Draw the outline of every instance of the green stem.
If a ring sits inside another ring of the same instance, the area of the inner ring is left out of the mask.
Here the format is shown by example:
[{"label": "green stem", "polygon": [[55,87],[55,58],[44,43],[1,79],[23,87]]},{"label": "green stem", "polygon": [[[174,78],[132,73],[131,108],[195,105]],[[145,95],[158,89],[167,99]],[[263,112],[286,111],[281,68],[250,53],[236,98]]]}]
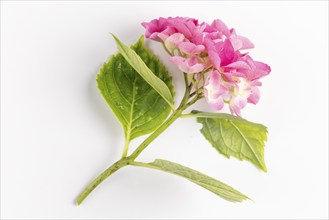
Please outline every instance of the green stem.
[{"label": "green stem", "polygon": [[133,161],[152,141],[156,138],[165,130],[177,119],[179,118],[184,109],[185,108],[183,108],[176,110],[170,117],[167,121],[166,121],[155,131],[146,139],[142,142],[139,146],[129,157]]},{"label": "green stem", "polygon": [[180,105],[177,109],[160,127],[156,130],[146,139],[140,144],[137,148],[129,157],[130,157],[132,161],[137,158],[140,153],[156,138],[165,130],[178,118],[179,118],[182,113],[189,105],[187,104],[189,97],[191,87],[189,86],[188,85],[186,80],[187,78],[186,74],[184,72],[184,77],[186,84],[186,91]]},{"label": "green stem", "polygon": [[127,158],[123,158],[121,159],[112,165],[108,168],[102,173],[86,187],[84,191],[80,194],[77,200],[77,204],[80,205],[87,196],[101,183],[108,177],[115,172],[121,168],[128,165],[129,163],[129,159]]},{"label": "green stem", "polygon": [[77,204],[80,205],[85,198],[102,182],[108,177],[119,169],[129,164],[134,161],[134,160],[149,144],[165,130],[178,118],[180,117],[182,112],[185,108],[180,108],[175,111],[170,117],[167,121],[166,121],[155,131],[146,139],[142,142],[140,146],[128,157],[124,157],[120,160],[115,163],[98,176],[94,181],[90,183],[87,187],[80,195],[77,200]]},{"label": "green stem", "polygon": [[154,166],[150,165],[152,164],[140,162],[134,161],[133,160],[130,164],[130,165],[139,167],[143,167],[155,169],[163,171],[163,170],[158,167]]},{"label": "green stem", "polygon": [[128,149],[130,141],[128,139],[127,141],[126,139],[124,148],[121,159],[127,157]]},{"label": "green stem", "polygon": [[168,120],[164,122],[161,126],[146,139],[139,145],[139,147],[128,157],[132,160],[130,161],[134,161],[141,152],[156,138],[165,130],[177,119],[180,117],[181,117],[183,111],[192,105],[202,97],[198,96],[195,96],[190,102],[186,103],[188,101],[189,97],[189,92],[190,91],[186,92],[184,96],[181,104],[179,108],[170,116]]},{"label": "green stem", "polygon": [[[189,84],[188,86],[188,78],[187,73],[183,72],[184,78],[184,80],[186,88],[188,88]],[[185,94],[186,94],[186,93],[185,92]]]},{"label": "green stem", "polygon": [[195,114],[187,113],[189,114],[181,114],[181,116],[179,117],[183,118],[187,118],[196,117]]}]

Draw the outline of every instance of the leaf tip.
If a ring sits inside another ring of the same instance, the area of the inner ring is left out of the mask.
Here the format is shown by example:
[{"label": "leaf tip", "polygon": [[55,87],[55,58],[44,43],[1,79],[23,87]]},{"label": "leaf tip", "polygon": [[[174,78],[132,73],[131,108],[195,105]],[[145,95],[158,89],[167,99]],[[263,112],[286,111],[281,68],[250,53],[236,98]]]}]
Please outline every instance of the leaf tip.
[{"label": "leaf tip", "polygon": [[140,41],[144,46],[144,35],[141,35],[138,41]]},{"label": "leaf tip", "polygon": [[80,206],[80,205],[82,201],[78,198],[76,201],[76,205],[79,206]]},{"label": "leaf tip", "polygon": [[266,165],[264,161],[263,161],[260,163],[259,164],[258,168],[262,171],[266,173],[267,173],[268,170],[267,169]]},{"label": "leaf tip", "polygon": [[245,200],[250,200],[251,202],[256,203],[254,200],[248,197],[247,196]]},{"label": "leaf tip", "polygon": [[110,32],[110,35],[113,37],[117,44],[121,43],[121,42],[117,36]]}]

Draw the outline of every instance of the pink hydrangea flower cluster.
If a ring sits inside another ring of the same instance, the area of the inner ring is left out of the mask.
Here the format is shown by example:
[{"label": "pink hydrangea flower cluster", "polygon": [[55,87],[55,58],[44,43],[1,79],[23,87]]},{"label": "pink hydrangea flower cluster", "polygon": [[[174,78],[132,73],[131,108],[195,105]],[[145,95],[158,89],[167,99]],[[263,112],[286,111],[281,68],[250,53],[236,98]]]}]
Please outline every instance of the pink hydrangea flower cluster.
[{"label": "pink hydrangea flower cluster", "polygon": [[208,103],[216,109],[220,110],[224,107],[224,103],[227,103],[232,114],[240,116],[240,110],[245,107],[247,103],[257,104],[260,97],[260,93],[258,87],[262,85],[259,79],[269,74],[271,70],[267,64],[253,60],[246,52],[241,52],[242,50],[249,49],[254,47],[250,40],[245,37],[238,35],[234,29],[230,29],[219,19],[214,20],[210,25],[204,22],[200,23],[196,19],[190,18],[177,17],[161,18],[141,23],[146,30],[145,36],[153,40],[161,42],[170,55],[170,60],[177,65],[180,70],[189,74],[204,74],[205,79],[204,84],[204,94]]}]

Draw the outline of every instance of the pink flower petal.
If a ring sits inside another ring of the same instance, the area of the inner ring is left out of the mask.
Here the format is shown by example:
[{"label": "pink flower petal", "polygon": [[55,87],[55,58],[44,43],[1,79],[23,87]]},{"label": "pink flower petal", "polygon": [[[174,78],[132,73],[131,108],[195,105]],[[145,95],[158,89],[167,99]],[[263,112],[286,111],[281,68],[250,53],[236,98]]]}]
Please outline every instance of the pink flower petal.
[{"label": "pink flower petal", "polygon": [[211,62],[216,69],[220,69],[221,60],[218,54],[214,51],[208,51],[208,56]]},{"label": "pink flower petal", "polygon": [[200,63],[199,62],[197,58],[195,56],[187,59],[184,58],[179,56],[172,56],[174,57],[170,57],[170,60],[177,65],[180,70],[186,73],[190,73],[189,74],[201,72],[205,67],[204,64]]},{"label": "pink flower petal", "polygon": [[239,60],[226,66],[225,67],[225,71],[232,71],[234,68],[238,74],[235,75],[239,76],[242,76],[250,81],[254,81],[263,77],[269,74],[271,70],[271,68],[266,64],[261,62],[255,61],[248,55],[244,55],[237,59]]},{"label": "pink flower petal", "polygon": [[[192,37],[192,33],[191,32],[187,26],[186,23],[181,21],[182,20],[176,19],[171,19],[169,22],[171,26],[175,28],[179,34],[180,33],[183,34],[186,38],[190,38]],[[190,25],[193,24],[192,20],[191,22],[190,20]]]},{"label": "pink flower petal", "polygon": [[215,29],[223,34],[228,37],[230,34],[230,32],[226,25],[219,19],[217,19],[213,21],[211,25],[211,27],[215,28]]},{"label": "pink flower petal", "polygon": [[185,39],[184,35],[179,33],[175,33],[168,37],[166,39],[164,42],[167,49],[169,50],[173,50],[177,48],[179,44],[181,44],[184,40]]},{"label": "pink flower petal", "polygon": [[221,60],[218,53],[217,52],[213,42],[209,39],[207,37],[204,42],[204,44],[208,53],[208,57],[210,61],[216,69],[220,70]]},{"label": "pink flower petal", "polygon": [[160,17],[159,19],[154,19],[149,22],[143,22],[141,23],[144,28],[146,29],[145,36],[147,38],[158,41],[162,41],[161,40],[158,35],[159,34],[161,33],[166,35],[168,36],[176,32],[175,31],[172,27],[169,27],[168,19]]},{"label": "pink flower petal", "polygon": [[223,42],[220,42],[216,44],[215,45],[216,50],[220,58],[221,62],[220,66],[225,66],[233,62],[234,62],[237,57],[237,56],[231,43],[228,39]]},{"label": "pink flower petal", "polygon": [[174,64],[178,65],[186,60],[185,59],[185,58],[178,56],[173,56],[169,58],[171,62],[172,61]]},{"label": "pink flower petal", "polygon": [[221,96],[228,92],[227,88],[222,85],[220,73],[217,71],[213,71],[208,75],[204,88],[204,92],[207,103],[216,109],[216,110],[220,110],[223,108],[224,104],[223,97]]},{"label": "pink flower petal", "polygon": [[247,103],[257,104],[260,98],[260,92],[258,87],[254,86],[253,85],[251,92],[251,93],[247,100],[249,102]]},{"label": "pink flower petal", "polygon": [[221,110],[224,106],[224,102],[222,97],[220,96],[216,97],[218,98],[210,99],[206,99],[208,104],[213,107],[213,108],[217,110]]},{"label": "pink flower petal", "polygon": [[241,116],[240,110],[244,108],[246,106],[247,102],[247,100],[241,97],[235,97],[234,99],[233,97],[229,105],[229,108],[232,114],[234,114],[238,116]]},{"label": "pink flower petal", "polygon": [[165,41],[169,36],[167,34],[163,33],[159,33],[158,32],[157,37],[160,38],[164,43]]},{"label": "pink flower petal", "polygon": [[239,49],[250,49],[254,48],[254,44],[247,38],[242,36],[238,36],[238,38],[242,43],[242,47]]},{"label": "pink flower petal", "polygon": [[241,50],[244,49],[249,49],[254,48],[254,46],[252,42],[247,38],[242,36],[240,36],[236,34],[234,28],[233,30],[232,28],[230,37],[229,37],[235,51]]},{"label": "pink flower petal", "polygon": [[188,42],[183,42],[179,44],[179,49],[186,54],[192,55],[194,54],[198,54],[204,51],[205,49],[206,48],[202,45],[195,45],[194,43]]},{"label": "pink flower petal", "polygon": [[237,69],[244,70],[249,70],[251,69],[249,65],[244,61],[240,60],[237,61],[225,66],[227,68]]},{"label": "pink flower petal", "polygon": [[255,66],[257,71],[259,71],[261,76],[263,77],[264,76],[268,75],[271,71],[271,70],[270,66],[264,63],[256,61],[254,61]]}]

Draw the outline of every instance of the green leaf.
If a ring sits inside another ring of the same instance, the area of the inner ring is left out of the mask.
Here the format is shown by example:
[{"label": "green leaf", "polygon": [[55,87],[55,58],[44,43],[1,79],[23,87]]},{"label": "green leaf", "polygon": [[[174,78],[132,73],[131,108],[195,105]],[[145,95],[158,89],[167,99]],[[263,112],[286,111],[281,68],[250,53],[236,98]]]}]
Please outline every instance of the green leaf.
[{"label": "green leaf", "polygon": [[150,84],[152,88],[158,92],[161,96],[169,105],[172,109],[174,109],[173,102],[174,104],[174,100],[171,92],[167,85],[150,70],[150,69],[143,61],[134,50],[133,50],[121,42],[116,36],[112,34],[112,35],[116,42],[119,51],[126,60],[148,84]]},{"label": "green leaf", "polygon": [[238,117],[223,113],[208,113],[193,111],[190,115],[197,117],[197,121],[203,125],[201,132],[204,136],[218,152],[222,154],[228,158],[232,156],[241,160],[247,160],[262,170],[266,172],[267,170],[264,159],[264,151],[265,141],[267,141],[267,129],[264,125],[251,122]]},{"label": "green leaf", "polygon": [[132,165],[141,166],[155,169],[163,171],[180,176],[212,192],[226,200],[233,202],[241,202],[249,198],[243,194],[231,187],[218,180],[215,179],[197,171],[192,169],[170,161],[158,159],[151,163],[147,163],[133,162]]},{"label": "green leaf", "polygon": [[[120,53],[112,56],[109,61],[102,66],[98,75],[97,80],[98,86],[101,93],[116,116],[123,126],[127,142],[139,136],[147,134],[152,132],[158,128],[168,116],[171,110],[166,101],[138,74],[124,58]],[[161,82],[166,85],[167,84],[171,95],[174,96],[174,91],[171,78],[167,71],[161,62],[145,47],[143,38],[140,38],[136,44],[131,47],[136,52],[146,64],[156,75]]]}]

